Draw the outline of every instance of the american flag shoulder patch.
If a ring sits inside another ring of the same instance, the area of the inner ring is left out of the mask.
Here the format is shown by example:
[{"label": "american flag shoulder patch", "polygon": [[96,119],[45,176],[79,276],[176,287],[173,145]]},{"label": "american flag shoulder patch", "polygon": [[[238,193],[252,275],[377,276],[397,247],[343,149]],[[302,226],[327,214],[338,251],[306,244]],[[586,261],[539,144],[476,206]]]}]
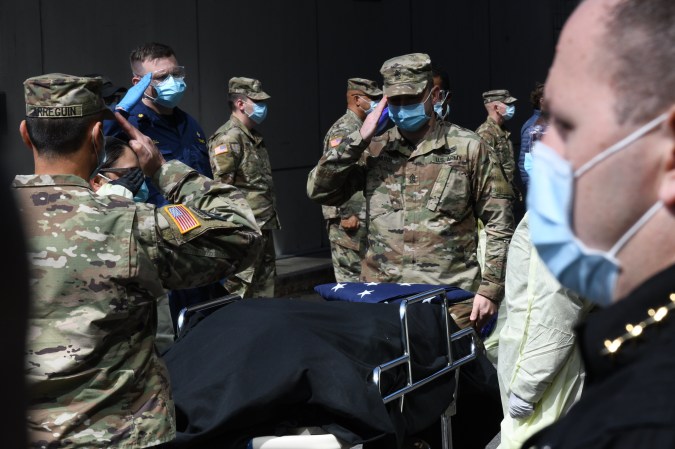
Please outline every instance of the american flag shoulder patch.
[{"label": "american flag shoulder patch", "polygon": [[169,205],[164,207],[165,210],[177,225],[181,234],[185,234],[185,233],[202,225],[191,212],[188,208],[181,204],[176,205]]},{"label": "american flag shoulder patch", "polygon": [[332,148],[337,146],[342,142],[342,138],[338,137],[333,139],[329,141],[329,143]]},{"label": "american flag shoulder patch", "polygon": [[214,149],[214,154],[216,155],[224,153],[227,153],[229,150],[226,144],[224,144],[219,146]]}]

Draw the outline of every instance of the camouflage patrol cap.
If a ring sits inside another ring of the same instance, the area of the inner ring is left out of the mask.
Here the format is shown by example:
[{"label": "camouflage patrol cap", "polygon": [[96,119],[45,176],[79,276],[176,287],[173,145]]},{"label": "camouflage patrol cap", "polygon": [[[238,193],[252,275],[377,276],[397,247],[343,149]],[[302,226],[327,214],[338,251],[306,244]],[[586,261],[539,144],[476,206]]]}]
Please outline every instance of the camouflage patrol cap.
[{"label": "camouflage patrol cap", "polygon": [[508,90],[499,89],[501,90],[492,90],[483,92],[482,96],[485,104],[496,101],[499,101],[503,103],[508,104],[515,102],[517,99],[511,96]]},{"label": "camouflage patrol cap", "polygon": [[103,112],[103,119],[114,119],[114,114],[106,106],[101,94],[103,82],[102,77],[83,77],[58,73],[52,73],[29,78],[24,81],[24,86],[26,109],[26,116],[40,118],[77,118]]},{"label": "camouflage patrol cap", "polygon": [[347,90],[356,90],[361,91],[370,97],[379,97],[383,95],[383,92],[379,88],[376,82],[374,81],[362,78],[349,78],[347,84]]},{"label": "camouflage patrol cap", "polygon": [[242,94],[253,100],[265,100],[271,98],[268,94],[263,91],[259,80],[243,77],[234,77],[229,80],[228,91],[231,94]]},{"label": "camouflage patrol cap", "polygon": [[429,55],[422,53],[411,54],[400,56],[385,61],[380,70],[384,80],[384,94],[390,97],[401,95],[417,95],[421,93],[432,79],[431,61]]}]

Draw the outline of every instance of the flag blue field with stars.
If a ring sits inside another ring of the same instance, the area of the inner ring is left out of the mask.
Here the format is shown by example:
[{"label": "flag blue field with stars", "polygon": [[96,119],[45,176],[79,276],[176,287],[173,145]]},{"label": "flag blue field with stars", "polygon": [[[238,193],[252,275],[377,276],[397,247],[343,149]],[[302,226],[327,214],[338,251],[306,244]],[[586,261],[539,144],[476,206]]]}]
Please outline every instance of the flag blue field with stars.
[{"label": "flag blue field with stars", "polygon": [[[442,288],[446,291],[446,295],[450,304],[471,299],[476,295],[474,293],[454,286],[425,284],[405,283],[349,282],[321,284],[313,288],[323,299],[334,301],[363,302],[368,303],[396,303],[409,296],[435,289]],[[487,337],[493,329],[496,322],[496,314],[480,333],[483,338]],[[441,304],[440,299],[436,297],[430,302]]]}]

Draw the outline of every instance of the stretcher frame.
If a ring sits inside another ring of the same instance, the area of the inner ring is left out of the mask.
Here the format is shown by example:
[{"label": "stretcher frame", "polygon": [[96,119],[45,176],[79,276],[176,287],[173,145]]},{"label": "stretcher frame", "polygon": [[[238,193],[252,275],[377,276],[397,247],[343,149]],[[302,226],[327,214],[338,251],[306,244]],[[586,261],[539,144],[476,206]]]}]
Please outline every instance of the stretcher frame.
[{"label": "stretcher frame", "polygon": [[[401,341],[403,352],[400,356],[376,366],[370,376],[370,380],[382,395],[381,382],[383,373],[401,366],[405,366],[406,386],[381,397],[385,404],[398,400],[398,406],[402,412],[406,395],[427,384],[447,374],[454,373],[454,389],[452,401],[440,417],[443,449],[453,449],[451,418],[457,411],[457,399],[460,367],[476,358],[482,345],[478,345],[479,337],[474,328],[465,328],[451,334],[449,306],[453,303],[448,299],[444,288],[436,288],[403,298],[399,305],[399,315],[401,331]],[[409,307],[420,302],[429,302],[435,298],[441,299],[444,311],[443,316],[444,335],[448,336],[445,342],[447,364],[435,372],[421,379],[413,379],[412,362],[414,355],[411,350],[408,325]],[[333,437],[330,441],[326,440],[327,435],[318,435],[316,429],[300,429],[297,435],[279,436],[264,436],[253,438],[247,446],[252,449],[271,449],[292,447],[299,448],[314,448],[323,447],[327,449],[348,447]],[[191,316],[198,312],[226,305],[242,299],[239,295],[233,294],[184,308],[180,311],[177,321],[177,333],[180,338]],[[470,339],[470,352],[456,359],[453,353],[452,343],[466,338]]]},{"label": "stretcher frame", "polygon": [[[383,402],[386,404],[398,399],[401,412],[403,411],[405,395],[412,392],[421,387],[446,374],[453,373],[455,378],[453,399],[448,407],[440,416],[443,449],[452,449],[452,436],[451,417],[457,413],[457,400],[459,377],[459,368],[477,357],[478,346],[477,342],[479,338],[474,328],[467,328],[451,333],[449,307],[450,303],[443,287],[416,294],[402,300],[399,306],[399,314],[401,329],[401,341],[403,349],[403,354],[374,368],[371,376],[371,380],[382,394],[380,381],[384,372],[402,365],[406,366],[406,386],[396,391],[383,396]],[[412,373],[412,357],[408,328],[408,307],[416,303],[430,301],[435,298],[442,299],[444,312],[443,321],[445,333],[448,337],[445,343],[447,365],[435,372],[419,380],[414,380]],[[469,353],[455,360],[451,343],[468,337],[471,341]]]}]

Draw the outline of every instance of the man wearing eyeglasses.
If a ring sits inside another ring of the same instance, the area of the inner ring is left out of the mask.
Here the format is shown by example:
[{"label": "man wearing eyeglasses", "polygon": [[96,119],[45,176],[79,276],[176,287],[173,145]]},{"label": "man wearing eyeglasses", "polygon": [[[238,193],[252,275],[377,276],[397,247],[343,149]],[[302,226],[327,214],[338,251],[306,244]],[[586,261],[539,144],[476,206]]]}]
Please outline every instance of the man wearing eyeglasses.
[{"label": "man wearing eyeglasses", "polygon": [[[129,60],[131,66],[133,87],[116,108],[124,112],[131,124],[153,140],[166,160],[179,160],[204,175],[213,178],[204,131],[193,117],[178,107],[187,87],[185,67],[180,65],[172,48],[162,43],[150,42],[139,46],[130,53]],[[192,289],[170,292],[170,301],[174,322],[182,307],[211,299],[225,293],[220,284],[211,285]],[[149,194],[147,202],[160,206],[167,205],[167,200],[152,184],[148,182]],[[125,138],[119,127],[115,127],[108,135]]]}]

